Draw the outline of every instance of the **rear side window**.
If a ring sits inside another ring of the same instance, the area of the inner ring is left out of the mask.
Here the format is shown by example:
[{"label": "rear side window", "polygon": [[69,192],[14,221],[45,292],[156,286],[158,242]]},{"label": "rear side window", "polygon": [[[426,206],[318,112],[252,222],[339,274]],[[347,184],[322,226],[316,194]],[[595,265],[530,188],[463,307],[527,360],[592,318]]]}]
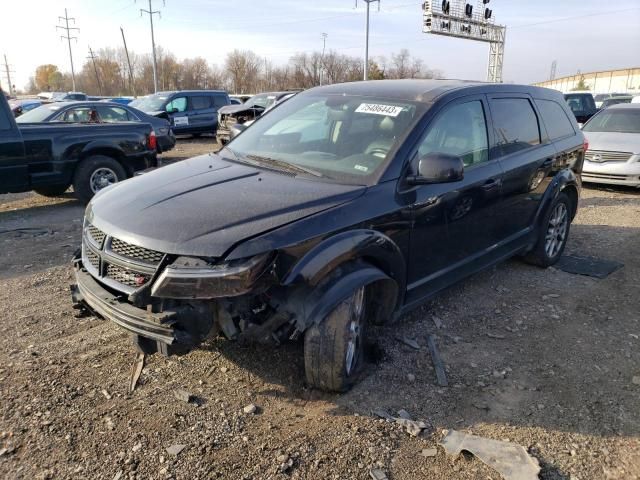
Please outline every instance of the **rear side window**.
[{"label": "rear side window", "polygon": [[572,123],[562,107],[554,101],[537,99],[535,101],[541,114],[550,139],[553,140],[576,134],[572,124]]},{"label": "rear side window", "polygon": [[532,146],[540,144],[540,134],[538,120],[535,112],[529,100],[524,98],[498,98],[491,101],[491,108],[497,146],[501,155],[505,155],[529,148]]},{"label": "rear side window", "polygon": [[129,121],[130,119],[127,111],[123,108],[106,106],[107,107],[97,107],[98,113],[102,122],[109,123]]},{"label": "rear side window", "polygon": [[194,96],[190,98],[191,102],[191,106],[193,110],[199,110],[211,108],[212,98],[208,96]]},{"label": "rear side window", "polygon": [[582,112],[594,110],[596,109],[595,102],[591,94],[565,94],[565,98],[572,112]]}]

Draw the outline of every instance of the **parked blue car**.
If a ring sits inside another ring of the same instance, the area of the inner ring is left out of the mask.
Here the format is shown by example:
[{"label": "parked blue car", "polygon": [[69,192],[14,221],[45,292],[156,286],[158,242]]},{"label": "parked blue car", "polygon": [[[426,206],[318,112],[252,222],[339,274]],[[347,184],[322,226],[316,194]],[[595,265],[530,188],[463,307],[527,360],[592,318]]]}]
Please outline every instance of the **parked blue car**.
[{"label": "parked blue car", "polygon": [[169,120],[176,135],[183,134],[190,134],[197,136],[203,133],[216,134],[218,119],[218,109],[231,103],[227,92],[219,90],[192,90],[190,91],[174,91],[160,92],[132,101],[129,105],[150,115]]}]

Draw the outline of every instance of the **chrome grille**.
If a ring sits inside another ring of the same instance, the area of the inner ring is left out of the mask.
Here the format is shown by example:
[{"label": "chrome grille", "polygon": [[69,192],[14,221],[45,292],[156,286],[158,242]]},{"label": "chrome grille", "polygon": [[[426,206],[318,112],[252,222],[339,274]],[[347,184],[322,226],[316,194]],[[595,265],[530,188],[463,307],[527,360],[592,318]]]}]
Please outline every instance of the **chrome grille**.
[{"label": "chrome grille", "polygon": [[85,246],[85,254],[87,259],[92,266],[95,270],[99,271],[99,269],[100,257],[89,248]]},{"label": "chrome grille", "polygon": [[593,150],[589,149],[585,154],[585,159],[589,161],[597,163],[610,162],[624,162],[628,161],[633,154],[630,152],[606,151],[597,150]]},{"label": "chrome grille", "polygon": [[161,261],[164,255],[163,253],[141,247],[136,246],[112,237],[111,242],[110,250],[114,253],[121,256],[132,259],[155,265]]},{"label": "chrome grille", "polygon": [[124,285],[135,288],[139,288],[149,281],[149,276],[111,264],[108,264],[106,270],[106,277]]},{"label": "chrome grille", "polygon": [[87,228],[89,235],[95,244],[101,249],[105,236],[106,238],[106,234],[93,225],[89,225]]}]

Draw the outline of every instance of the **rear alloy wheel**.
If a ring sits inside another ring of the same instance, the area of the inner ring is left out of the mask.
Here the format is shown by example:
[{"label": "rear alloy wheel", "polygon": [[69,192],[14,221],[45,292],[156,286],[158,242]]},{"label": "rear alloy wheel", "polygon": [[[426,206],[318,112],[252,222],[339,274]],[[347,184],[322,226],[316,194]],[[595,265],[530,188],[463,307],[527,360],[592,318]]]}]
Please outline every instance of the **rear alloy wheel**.
[{"label": "rear alloy wheel", "polygon": [[342,302],[318,324],[309,328],[305,334],[304,344],[305,366],[306,378],[309,385],[322,390],[343,392],[349,389],[356,381],[362,369],[364,361],[364,337],[366,322],[366,286],[357,289],[352,295]]},{"label": "rear alloy wheel", "polygon": [[126,171],[118,161],[113,158],[101,155],[96,155],[87,158],[80,163],[75,172],[73,185],[76,197],[84,203],[88,203],[91,198],[100,190],[114,184],[127,178]]},{"label": "rear alloy wheel", "polygon": [[524,257],[526,262],[545,268],[555,264],[559,259],[564,251],[569,234],[572,208],[571,201],[567,195],[561,192],[558,196],[553,204],[546,214],[540,230],[540,235],[534,249]]}]

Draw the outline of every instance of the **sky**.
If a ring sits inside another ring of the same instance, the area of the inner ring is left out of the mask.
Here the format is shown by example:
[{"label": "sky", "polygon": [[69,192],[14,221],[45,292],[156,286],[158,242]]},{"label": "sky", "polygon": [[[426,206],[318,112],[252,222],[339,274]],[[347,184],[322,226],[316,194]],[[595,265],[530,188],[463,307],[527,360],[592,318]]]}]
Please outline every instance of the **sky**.
[{"label": "sky", "polygon": [[[180,58],[200,56],[213,64],[223,65],[226,54],[235,48],[252,50],[276,63],[284,63],[296,52],[322,50],[322,33],[327,33],[327,49],[354,56],[364,56],[364,1],[360,0],[357,9],[353,0],[175,0],[152,0],[154,10],[161,10],[161,18],[154,17],[156,43]],[[552,61],[557,60],[557,77],[583,72],[640,66],[640,0],[489,0],[496,22],[507,26],[503,77],[506,82],[529,83],[548,79]],[[70,17],[75,17],[78,41],[71,44],[77,71],[87,58],[89,46],[95,51],[103,47],[118,47],[122,45],[120,27],[124,28],[129,49],[139,54],[151,51],[149,16],[140,14],[140,8],[148,8],[148,0],[22,0],[3,3],[0,36],[0,54],[5,54],[13,71],[12,82],[19,88],[24,87],[39,64],[54,63],[63,71],[70,71],[68,47],[55,26],[66,7]],[[386,56],[405,48],[430,68],[440,70],[446,78],[486,79],[488,44],[422,33],[422,0],[381,0],[380,12],[373,3],[371,17],[370,53],[371,57]],[[7,86],[3,64],[0,76],[5,90]]]}]

